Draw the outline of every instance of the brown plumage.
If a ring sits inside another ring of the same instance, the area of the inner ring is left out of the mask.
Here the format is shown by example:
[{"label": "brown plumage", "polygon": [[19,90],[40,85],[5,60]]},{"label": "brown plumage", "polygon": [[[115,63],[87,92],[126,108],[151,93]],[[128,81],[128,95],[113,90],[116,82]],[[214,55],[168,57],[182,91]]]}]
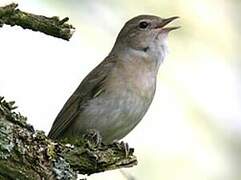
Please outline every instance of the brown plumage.
[{"label": "brown plumage", "polygon": [[93,70],[89,73],[66,103],[56,118],[50,131],[48,137],[55,139],[60,139],[67,138],[71,141],[77,138],[89,129],[94,129],[98,131],[106,144],[122,138],[126,135],[138,124],[145,114],[149,107],[155,94],[156,78],[159,67],[165,56],[167,51],[167,36],[168,32],[178,27],[165,27],[166,24],[177,18],[175,17],[164,19],[156,16],[146,15],[141,15],[132,19],[125,24],[118,36],[115,44],[109,55]]}]

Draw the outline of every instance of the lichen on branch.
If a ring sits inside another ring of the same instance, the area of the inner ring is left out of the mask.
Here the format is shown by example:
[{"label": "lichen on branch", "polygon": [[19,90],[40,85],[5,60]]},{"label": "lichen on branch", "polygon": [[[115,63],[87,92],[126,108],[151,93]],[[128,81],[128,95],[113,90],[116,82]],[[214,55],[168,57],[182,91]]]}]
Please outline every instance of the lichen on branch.
[{"label": "lichen on branch", "polygon": [[0,97],[0,179],[49,179],[47,180],[56,179],[77,179],[77,172],[80,174],[88,174],[88,175],[99,172],[127,167],[131,167],[137,164],[137,158],[133,155],[134,149],[129,148],[127,154],[125,145],[122,143],[115,143],[108,145],[106,145],[101,142],[96,143],[95,139],[87,138],[84,137],[72,145],[52,141],[46,137],[43,131],[36,131],[32,126],[27,123],[27,118],[12,110],[15,109],[14,102],[6,102],[3,97]]}]

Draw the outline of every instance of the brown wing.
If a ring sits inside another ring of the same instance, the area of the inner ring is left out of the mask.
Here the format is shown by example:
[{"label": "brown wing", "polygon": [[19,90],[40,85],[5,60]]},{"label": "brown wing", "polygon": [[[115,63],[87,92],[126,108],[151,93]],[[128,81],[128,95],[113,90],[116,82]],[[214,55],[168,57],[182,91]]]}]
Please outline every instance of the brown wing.
[{"label": "brown wing", "polygon": [[86,107],[84,107],[87,102],[91,99],[101,94],[104,90],[103,84],[104,84],[106,78],[116,62],[113,57],[108,56],[108,57],[93,70],[89,73],[76,90],[73,94],[68,100],[65,104],[60,112],[56,118],[48,135],[48,137],[52,138],[53,139],[57,139],[61,138],[61,136],[68,128],[77,118],[80,114],[80,112]]}]

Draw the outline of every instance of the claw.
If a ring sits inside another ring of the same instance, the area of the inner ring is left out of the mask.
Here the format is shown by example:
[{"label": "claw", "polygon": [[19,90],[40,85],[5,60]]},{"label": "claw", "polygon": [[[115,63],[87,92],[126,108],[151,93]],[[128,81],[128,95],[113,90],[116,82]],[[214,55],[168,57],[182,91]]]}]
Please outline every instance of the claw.
[{"label": "claw", "polygon": [[98,147],[102,142],[102,138],[100,134],[97,130],[93,129],[88,129],[84,135],[83,136],[84,139],[86,139],[89,145],[89,146],[94,147]]},{"label": "claw", "polygon": [[121,145],[125,152],[125,157],[127,158],[129,156],[130,150],[128,143],[123,142],[122,140],[120,144]]},{"label": "claw", "polygon": [[126,154],[124,154],[126,158],[129,156],[132,151],[132,148],[129,148],[129,147],[128,143],[126,143],[122,141],[120,143],[116,141],[115,140],[113,144],[117,146],[116,147],[120,150],[124,150],[124,153]]}]

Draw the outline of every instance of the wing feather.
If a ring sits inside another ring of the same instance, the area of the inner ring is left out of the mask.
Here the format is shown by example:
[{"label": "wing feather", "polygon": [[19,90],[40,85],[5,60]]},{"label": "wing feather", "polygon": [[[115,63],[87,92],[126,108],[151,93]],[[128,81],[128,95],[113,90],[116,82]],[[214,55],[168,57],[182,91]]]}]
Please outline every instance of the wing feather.
[{"label": "wing feather", "polygon": [[104,85],[106,78],[113,67],[116,63],[115,58],[109,56],[93,70],[89,73],[76,90],[73,94],[68,100],[65,104],[60,112],[56,118],[48,135],[48,137],[52,138],[53,139],[60,139],[65,132],[70,126],[78,117],[81,113],[81,112],[85,107],[89,100],[98,96],[105,91],[104,89]]}]

